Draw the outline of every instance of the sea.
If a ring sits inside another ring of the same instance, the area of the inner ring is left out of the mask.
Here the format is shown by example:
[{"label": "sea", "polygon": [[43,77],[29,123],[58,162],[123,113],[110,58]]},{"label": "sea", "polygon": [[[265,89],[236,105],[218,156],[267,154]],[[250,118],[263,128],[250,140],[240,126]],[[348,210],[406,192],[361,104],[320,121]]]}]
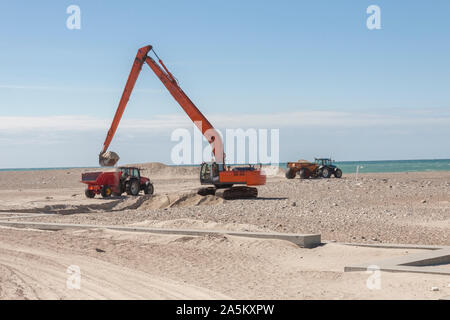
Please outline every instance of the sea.
[{"label": "sea", "polygon": [[[450,159],[434,159],[432,160],[394,160],[372,161],[338,161],[334,163],[345,173],[356,173],[357,171],[360,173],[372,173],[395,172],[415,172],[438,171],[450,171]],[[286,163],[280,165],[280,167],[286,167]]]},{"label": "sea", "polygon": [[[358,171],[360,173],[395,172],[415,172],[438,171],[450,171],[450,159],[432,159],[428,160],[393,160],[371,161],[338,161],[334,163],[345,173],[354,173]],[[54,167],[52,168],[16,168],[0,169],[0,172],[5,171],[25,171],[48,170],[64,169],[63,170],[79,168],[80,167]],[[286,163],[276,164],[281,168],[286,168]]]}]

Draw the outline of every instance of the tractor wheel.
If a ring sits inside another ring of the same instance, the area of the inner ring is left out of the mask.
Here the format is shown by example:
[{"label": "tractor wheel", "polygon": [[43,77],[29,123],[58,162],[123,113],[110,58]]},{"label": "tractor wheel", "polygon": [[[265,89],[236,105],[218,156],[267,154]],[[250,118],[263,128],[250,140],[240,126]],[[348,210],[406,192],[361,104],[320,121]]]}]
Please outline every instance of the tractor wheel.
[{"label": "tractor wheel", "polygon": [[144,194],[148,194],[153,195],[154,191],[154,187],[152,183],[147,184],[144,188]]},{"label": "tractor wheel", "polygon": [[294,170],[290,169],[287,170],[285,175],[287,179],[291,179],[295,178],[296,172]]},{"label": "tractor wheel", "polygon": [[334,176],[337,178],[341,178],[342,176],[342,172],[341,170],[337,168],[334,173]]},{"label": "tractor wheel", "polygon": [[140,186],[139,181],[135,180],[132,180],[127,183],[126,190],[127,194],[130,195],[136,196],[138,195],[140,190]]},{"label": "tractor wheel", "polygon": [[111,187],[106,185],[101,188],[101,194],[103,198],[106,198],[111,197],[112,193]]},{"label": "tractor wheel", "polygon": [[331,172],[329,168],[325,167],[322,170],[322,177],[325,178],[330,178],[331,174]]},{"label": "tractor wheel", "polygon": [[85,192],[86,197],[89,198],[94,198],[95,196],[95,194],[93,190],[86,189]]},{"label": "tractor wheel", "polygon": [[308,169],[304,168],[302,168],[299,172],[300,179],[306,179],[310,177],[310,173]]}]

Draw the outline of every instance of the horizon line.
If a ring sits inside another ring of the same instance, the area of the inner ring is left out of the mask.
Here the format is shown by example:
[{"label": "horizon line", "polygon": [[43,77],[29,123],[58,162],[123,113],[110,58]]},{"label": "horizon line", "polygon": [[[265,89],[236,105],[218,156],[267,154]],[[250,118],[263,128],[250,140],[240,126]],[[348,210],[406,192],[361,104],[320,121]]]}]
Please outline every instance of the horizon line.
[{"label": "horizon line", "polygon": [[[4,171],[35,170],[55,170],[74,169],[97,168],[105,168],[98,166],[72,166],[50,167],[12,167],[0,168],[0,171]],[[434,159],[395,159],[373,160],[333,160],[334,162],[339,163],[368,162],[380,162],[411,161],[450,161],[450,158],[436,158]],[[169,166],[181,166],[185,167],[192,166],[198,166],[201,164],[182,164],[178,165],[174,164],[168,164],[163,162],[157,161],[149,162],[135,163],[135,165],[144,164],[154,163],[158,163],[163,164]],[[285,164],[288,162],[294,162],[298,160],[293,161],[286,161],[275,163],[271,163],[261,164],[266,166],[275,165]],[[245,164],[228,164],[233,166],[240,165],[250,165],[247,163]],[[256,163],[252,165],[259,165],[259,163]],[[123,165],[126,166],[126,164]]]}]

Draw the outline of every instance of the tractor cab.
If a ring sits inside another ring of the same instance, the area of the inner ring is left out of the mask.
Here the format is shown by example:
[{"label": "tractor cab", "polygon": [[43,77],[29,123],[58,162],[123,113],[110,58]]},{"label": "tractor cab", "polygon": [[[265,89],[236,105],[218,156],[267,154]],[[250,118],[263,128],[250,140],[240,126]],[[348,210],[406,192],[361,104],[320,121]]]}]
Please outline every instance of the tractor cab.
[{"label": "tractor cab", "polygon": [[138,168],[132,167],[118,167],[119,171],[122,172],[121,178],[122,177],[123,179],[134,178],[140,180],[140,171]]},{"label": "tractor cab", "polygon": [[319,167],[323,167],[325,166],[330,167],[334,167],[334,166],[331,159],[329,158],[315,158],[315,162]]}]

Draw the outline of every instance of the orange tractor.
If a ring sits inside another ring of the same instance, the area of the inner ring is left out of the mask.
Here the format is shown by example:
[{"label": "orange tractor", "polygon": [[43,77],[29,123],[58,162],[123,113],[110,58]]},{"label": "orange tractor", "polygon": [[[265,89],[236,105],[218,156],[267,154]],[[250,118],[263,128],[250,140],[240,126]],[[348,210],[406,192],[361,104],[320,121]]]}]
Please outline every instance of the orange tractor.
[{"label": "orange tractor", "polygon": [[[222,189],[222,197],[226,199],[243,198],[253,198],[257,197],[257,189],[251,186],[265,185],[266,181],[266,177],[261,169],[251,165],[243,167],[239,167],[231,168],[225,164],[225,157],[223,143],[220,135],[212,125],[193,103],[180,87],[177,81],[154,51],[152,46],[146,46],[139,49],[135,59],[111,126],[107,134],[102,151],[99,155],[99,162],[101,166],[114,166],[119,159],[117,154],[107,150],[114,136],[128,101],[143,65],[147,64],[201,132],[212,147],[212,151],[214,158],[213,163],[203,163],[200,171],[200,180],[202,185],[211,185],[212,187],[206,188],[199,190],[199,194],[215,194],[216,189]],[[149,56],[152,51],[159,63]],[[233,185],[242,185],[237,187]]]},{"label": "orange tractor", "polygon": [[311,162],[304,160],[300,160],[296,162],[288,162],[287,164],[286,179],[293,179],[298,174],[301,179],[314,178],[322,177],[325,178],[330,178],[332,174],[337,178],[342,178],[342,171],[338,167],[334,165],[332,160],[328,158],[315,158],[315,162]]}]

